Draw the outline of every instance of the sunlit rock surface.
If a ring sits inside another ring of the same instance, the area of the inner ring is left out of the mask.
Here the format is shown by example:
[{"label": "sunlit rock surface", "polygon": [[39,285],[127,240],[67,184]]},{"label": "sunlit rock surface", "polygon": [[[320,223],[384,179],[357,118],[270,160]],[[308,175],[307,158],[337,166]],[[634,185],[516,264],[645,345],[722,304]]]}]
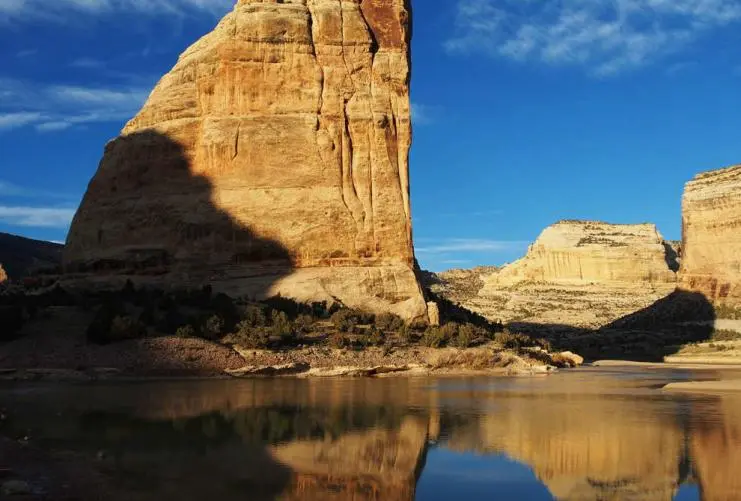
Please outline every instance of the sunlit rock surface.
[{"label": "sunlit rock surface", "polygon": [[737,306],[741,304],[741,166],[735,166],[730,168],[708,172],[699,175],[686,185],[682,203],[683,227],[683,255],[680,278],[682,288],[702,293],[712,301]]},{"label": "sunlit rock surface", "polygon": [[650,305],[669,294],[676,288],[677,250],[670,242],[666,242],[653,224],[623,225],[582,221],[563,221],[546,229],[530,247],[525,257],[498,270],[481,270],[473,275],[457,272],[437,274],[442,283],[431,287],[451,299],[491,319],[506,322],[516,322],[584,327],[599,327]]},{"label": "sunlit rock surface", "polygon": [[158,83],[141,112],[127,124],[119,138],[110,143],[71,227],[65,259],[68,272],[97,277],[135,275],[138,280],[184,285],[212,284],[216,290],[262,297],[278,294],[308,301],[339,300],[349,306],[396,313],[408,319],[425,317],[425,304],[413,271],[408,161],[411,138],[409,89],[410,73],[409,42],[411,34],[409,5],[406,0],[308,0],[274,1],[241,0],[216,28],[185,51],[173,69]]}]

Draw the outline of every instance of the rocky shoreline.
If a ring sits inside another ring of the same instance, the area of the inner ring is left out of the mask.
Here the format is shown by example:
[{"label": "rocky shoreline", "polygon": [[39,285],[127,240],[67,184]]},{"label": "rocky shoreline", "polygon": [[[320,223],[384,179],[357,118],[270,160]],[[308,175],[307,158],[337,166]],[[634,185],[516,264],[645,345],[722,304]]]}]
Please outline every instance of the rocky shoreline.
[{"label": "rocky shoreline", "polygon": [[[127,359],[134,350],[132,345],[117,347],[121,363],[104,367],[99,365],[87,367],[75,366],[74,360],[57,358],[55,366],[35,366],[28,363],[11,368],[7,358],[0,368],[0,381],[47,382],[81,382],[140,379],[231,378],[293,377],[306,378],[418,376],[513,375],[528,375],[545,374],[564,368],[576,367],[583,364],[583,358],[569,352],[552,354],[540,348],[529,348],[517,351],[499,348],[492,343],[479,347],[463,349],[453,348],[436,349],[423,347],[344,349],[317,347],[278,351],[244,349],[237,346],[227,357],[222,352],[228,348],[201,340],[172,338],[159,340],[158,346],[171,348],[174,353],[187,353],[197,343],[203,360],[189,360],[194,366],[187,368],[185,363],[178,368],[178,357],[167,357],[171,363],[170,369],[160,365],[128,364]],[[220,355],[223,365],[214,365],[214,354]]]}]

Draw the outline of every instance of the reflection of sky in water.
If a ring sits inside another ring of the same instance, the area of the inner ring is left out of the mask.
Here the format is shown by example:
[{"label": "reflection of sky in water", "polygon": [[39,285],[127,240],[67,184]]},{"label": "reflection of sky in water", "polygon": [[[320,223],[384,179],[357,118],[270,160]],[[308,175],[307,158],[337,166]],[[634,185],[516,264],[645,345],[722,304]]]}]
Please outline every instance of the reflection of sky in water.
[{"label": "reflection of sky in water", "polygon": [[418,485],[416,497],[418,501],[437,501],[457,499],[469,501],[480,500],[518,500],[549,501],[553,499],[546,488],[539,483],[530,469],[503,456],[481,456],[457,453],[441,449],[434,449],[428,454],[426,465]]},{"label": "reflection of sky in water", "polygon": [[[674,499],[674,501],[696,501],[700,499],[699,488],[695,485],[682,485]],[[741,493],[738,494],[741,495]]]},{"label": "reflection of sky in water", "polygon": [[[540,483],[530,468],[503,455],[485,456],[453,452],[443,449],[433,449],[428,454],[426,464],[417,487],[416,501],[445,501],[457,499],[464,501],[494,501],[498,500],[547,501],[554,500],[547,488]],[[695,485],[681,485],[673,501],[700,501],[699,488]]]}]

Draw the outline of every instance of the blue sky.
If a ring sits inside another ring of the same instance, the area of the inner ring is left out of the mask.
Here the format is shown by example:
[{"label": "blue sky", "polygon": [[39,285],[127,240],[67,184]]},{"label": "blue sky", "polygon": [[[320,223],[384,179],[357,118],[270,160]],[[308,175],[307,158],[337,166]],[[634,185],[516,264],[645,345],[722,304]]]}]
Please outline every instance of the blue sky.
[{"label": "blue sky", "polygon": [[[655,222],[666,238],[681,238],[680,202],[683,184],[699,172],[741,162],[741,2],[733,0],[416,0],[414,10],[413,76],[414,140],[411,162],[415,241],[421,265],[436,270],[516,260],[545,227],[561,219],[595,219],[621,223]],[[179,54],[231,8],[234,0],[0,0],[0,230],[50,240],[64,240],[70,220],[107,142],[118,134],[125,121],[136,113],[157,79],[171,68]]]}]

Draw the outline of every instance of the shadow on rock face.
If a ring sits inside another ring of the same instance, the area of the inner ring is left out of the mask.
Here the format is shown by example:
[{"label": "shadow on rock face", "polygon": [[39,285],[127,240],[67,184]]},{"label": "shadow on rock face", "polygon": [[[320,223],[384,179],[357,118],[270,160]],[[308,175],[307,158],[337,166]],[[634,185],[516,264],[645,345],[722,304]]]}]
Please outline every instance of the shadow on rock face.
[{"label": "shadow on rock face", "polygon": [[630,361],[642,361],[661,362],[664,358],[677,352],[682,345],[712,340],[715,330],[716,313],[713,305],[702,293],[678,290],[643,309],[619,319],[597,330],[563,325],[519,323],[508,325],[512,329],[517,330],[550,340],[556,349],[570,350],[578,353],[589,360],[610,359]]},{"label": "shadow on rock face", "polygon": [[258,281],[260,290],[253,291],[255,297],[267,291],[276,280],[290,273],[293,266],[293,256],[280,242],[258,235],[219,207],[220,195],[207,177],[193,172],[192,162],[179,142],[153,129],[121,137],[108,144],[99,168],[73,221],[65,250],[64,261],[66,274],[106,277],[117,285],[129,278],[136,282],[172,286],[199,287],[247,269],[251,275],[271,276]]}]

